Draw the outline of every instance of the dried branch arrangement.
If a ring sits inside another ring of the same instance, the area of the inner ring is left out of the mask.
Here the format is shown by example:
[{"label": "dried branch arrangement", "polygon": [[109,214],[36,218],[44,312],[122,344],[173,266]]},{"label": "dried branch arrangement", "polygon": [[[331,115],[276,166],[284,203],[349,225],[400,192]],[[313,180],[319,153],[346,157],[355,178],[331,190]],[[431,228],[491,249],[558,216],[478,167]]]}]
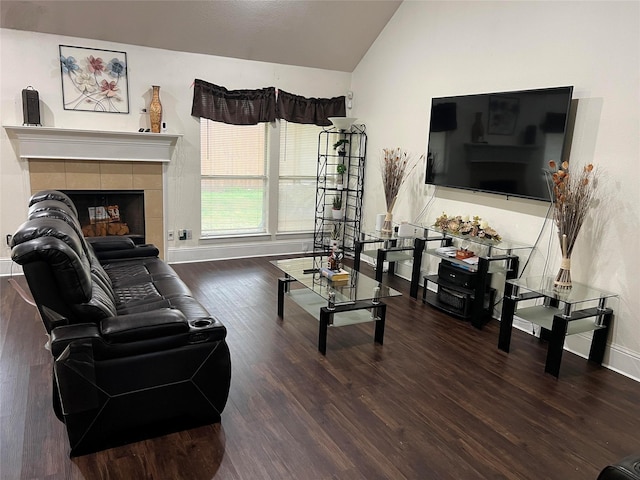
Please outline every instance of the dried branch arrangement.
[{"label": "dried branch arrangement", "polygon": [[554,202],[554,221],[557,227],[559,239],[563,257],[561,267],[555,281],[556,285],[563,287],[571,287],[570,264],[571,254],[576,240],[587,214],[592,204],[596,187],[596,172],[592,164],[588,164],[578,173],[570,173],[569,162],[565,161],[559,167],[553,159],[548,163],[552,171],[552,191]]},{"label": "dried branch arrangement", "polygon": [[394,149],[387,148],[383,149],[383,153],[381,165],[382,177],[386,203],[388,213],[392,210],[397,196],[401,187],[410,173],[414,170],[422,156],[415,161],[408,152],[399,147]]}]

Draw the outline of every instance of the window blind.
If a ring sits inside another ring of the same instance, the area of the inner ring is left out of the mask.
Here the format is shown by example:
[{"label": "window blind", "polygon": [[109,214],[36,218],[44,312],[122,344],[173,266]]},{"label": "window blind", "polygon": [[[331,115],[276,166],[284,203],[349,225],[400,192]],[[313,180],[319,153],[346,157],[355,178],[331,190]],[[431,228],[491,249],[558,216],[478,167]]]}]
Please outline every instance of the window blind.
[{"label": "window blind", "polygon": [[292,123],[281,120],[280,125],[279,184],[278,207],[278,232],[297,232],[314,231],[317,174],[318,135],[322,128],[314,125]]},{"label": "window blind", "polygon": [[266,149],[267,145],[265,124],[245,126],[230,125],[201,118],[201,233],[203,237],[210,236],[249,233],[261,233],[266,231]]}]

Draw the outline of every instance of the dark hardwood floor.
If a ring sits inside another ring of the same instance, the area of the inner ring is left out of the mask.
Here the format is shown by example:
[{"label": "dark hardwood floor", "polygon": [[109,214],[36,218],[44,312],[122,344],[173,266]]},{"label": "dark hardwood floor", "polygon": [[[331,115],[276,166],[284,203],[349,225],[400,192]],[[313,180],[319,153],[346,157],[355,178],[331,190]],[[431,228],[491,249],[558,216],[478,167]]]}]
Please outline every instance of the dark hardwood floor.
[{"label": "dark hardwood floor", "polygon": [[510,355],[497,349],[498,323],[493,321],[480,331],[408,297],[408,281],[391,279],[404,296],[389,300],[384,346],[373,344],[373,323],[329,330],[327,357],[317,351],[317,322],[291,301],[286,301],[284,321],[276,316],[277,270],[266,258],[173,265],[197,297],[227,328],[233,368],[231,391],[221,424],[203,427],[70,459],[64,427],[51,410],[51,357],[43,347],[46,338],[35,308],[23,302],[2,277],[0,324],[0,418],[1,426],[0,479],[404,479],[595,479],[604,466],[640,449],[640,384],[565,351],[559,380],[544,373],[546,346],[524,332],[514,331]]}]

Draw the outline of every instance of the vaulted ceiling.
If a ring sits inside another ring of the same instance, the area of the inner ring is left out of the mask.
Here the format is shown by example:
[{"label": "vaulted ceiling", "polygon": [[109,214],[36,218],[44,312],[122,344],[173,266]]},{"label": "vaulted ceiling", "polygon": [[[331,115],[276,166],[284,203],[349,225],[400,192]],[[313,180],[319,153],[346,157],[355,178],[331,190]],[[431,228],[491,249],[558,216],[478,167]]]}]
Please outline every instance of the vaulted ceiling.
[{"label": "vaulted ceiling", "polygon": [[350,72],[354,69],[402,2],[402,0],[212,0],[206,1],[184,0],[180,1],[130,0],[49,0],[39,1],[1,0],[0,5],[1,27],[152,47],[176,51],[189,52]]}]

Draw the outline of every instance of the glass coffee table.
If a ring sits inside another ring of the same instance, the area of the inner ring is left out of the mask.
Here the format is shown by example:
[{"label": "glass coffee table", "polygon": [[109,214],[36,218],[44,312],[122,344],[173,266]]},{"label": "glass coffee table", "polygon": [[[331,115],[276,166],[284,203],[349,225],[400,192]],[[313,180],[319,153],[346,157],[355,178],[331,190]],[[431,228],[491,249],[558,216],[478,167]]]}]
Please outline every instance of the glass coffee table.
[{"label": "glass coffee table", "polygon": [[[327,332],[329,327],[338,327],[368,322],[375,322],[374,341],[379,344],[383,343],[386,309],[386,305],[381,299],[401,295],[401,293],[348,267],[343,267],[349,274],[347,280],[331,281],[320,273],[320,268],[327,266],[327,256],[318,256],[270,261],[286,275],[278,280],[278,316],[284,318],[284,299],[286,295],[319,321],[318,350],[324,355],[326,354]],[[291,282],[298,282],[306,288],[290,289]]]}]

